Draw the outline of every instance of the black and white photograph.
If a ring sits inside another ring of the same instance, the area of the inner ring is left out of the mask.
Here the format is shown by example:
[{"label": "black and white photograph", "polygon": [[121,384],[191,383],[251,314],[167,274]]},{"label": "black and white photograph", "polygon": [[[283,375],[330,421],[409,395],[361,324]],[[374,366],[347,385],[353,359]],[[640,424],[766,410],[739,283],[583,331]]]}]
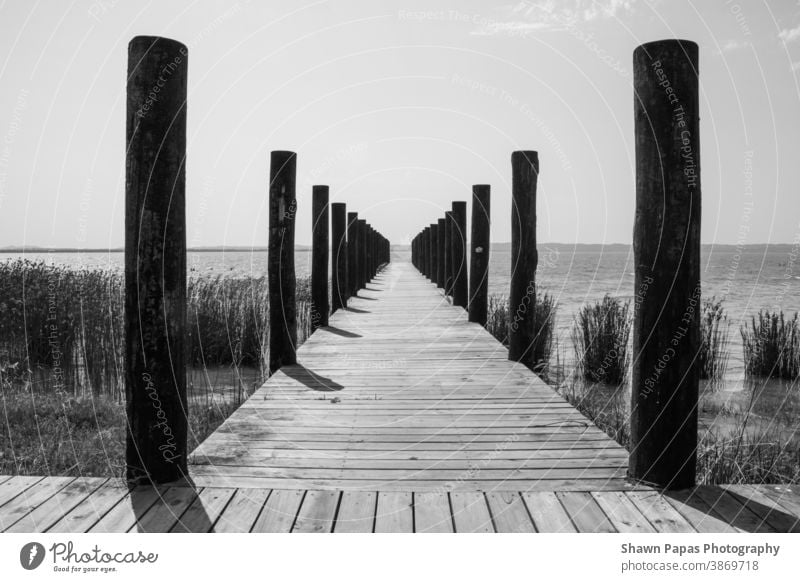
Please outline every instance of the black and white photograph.
[{"label": "black and white photograph", "polygon": [[796,579],[800,557],[800,505],[800,2],[795,0],[303,0],[1,0],[0,19],[0,571],[6,579],[285,578],[344,580],[631,579]]}]

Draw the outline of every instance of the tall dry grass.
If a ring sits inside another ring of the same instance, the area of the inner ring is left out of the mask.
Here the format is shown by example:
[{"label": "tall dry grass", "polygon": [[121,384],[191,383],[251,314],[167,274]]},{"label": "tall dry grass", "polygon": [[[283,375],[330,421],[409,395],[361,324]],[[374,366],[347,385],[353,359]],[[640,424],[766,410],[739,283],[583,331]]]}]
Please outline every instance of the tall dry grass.
[{"label": "tall dry grass", "polygon": [[627,373],[629,360],[628,355],[628,343],[632,324],[629,314],[629,302],[606,294],[601,302],[583,306],[576,316],[571,335],[578,370],[582,377],[591,382],[600,382],[617,385],[624,383]]},{"label": "tall dry grass", "polygon": [[[533,361],[536,362],[534,371],[547,381],[550,377],[552,372],[551,362],[553,353],[557,348],[557,337],[554,332],[557,310],[557,303],[554,297],[547,291],[541,291],[537,288],[534,297],[533,307],[535,338],[531,347],[533,354]],[[488,310],[486,328],[494,337],[504,345],[508,346],[508,336],[510,323],[512,315],[509,310],[508,298],[504,296],[491,294],[488,299]]]},{"label": "tall dry grass", "polygon": [[700,378],[711,380],[715,385],[720,383],[724,377],[729,357],[728,348],[729,339],[728,320],[722,301],[713,297],[703,300],[703,309],[700,322],[701,336],[700,349],[698,355],[698,365],[700,369]]},{"label": "tall dry grass", "polygon": [[[20,259],[0,264],[0,376],[15,383],[30,384],[37,389],[62,391],[73,396],[90,394],[110,396],[120,401],[124,396],[123,315],[124,311],[123,278],[119,273],[101,270],[75,269]],[[266,372],[268,353],[268,306],[266,277],[249,277],[239,278],[217,276],[190,278],[187,291],[188,361],[194,367],[254,367]],[[308,279],[300,279],[297,286],[298,340],[301,344],[310,334],[310,295]]]},{"label": "tall dry grass", "polygon": [[783,311],[770,313],[767,309],[760,312],[752,318],[749,326],[743,325],[740,330],[743,342],[745,370],[749,376],[794,380],[800,376],[800,325],[797,312],[790,318],[785,318]]}]

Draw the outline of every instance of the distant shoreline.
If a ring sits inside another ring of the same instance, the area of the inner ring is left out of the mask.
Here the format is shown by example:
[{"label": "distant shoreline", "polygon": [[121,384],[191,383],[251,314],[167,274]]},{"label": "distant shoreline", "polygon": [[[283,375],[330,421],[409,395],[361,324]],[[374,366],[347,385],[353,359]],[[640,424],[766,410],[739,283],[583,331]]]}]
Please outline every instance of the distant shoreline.
[{"label": "distant shoreline", "polygon": [[[58,253],[93,254],[102,253],[123,253],[125,248],[72,248],[68,247],[60,248],[34,247],[36,246],[22,247],[9,246],[0,248],[0,254],[29,254]],[[537,244],[541,248],[547,247],[554,248],[584,250],[616,249],[621,250],[630,249],[632,245],[623,243],[567,243],[541,242]],[[784,248],[788,250],[797,247],[797,243],[757,243],[741,245],[731,244],[706,243],[701,245],[702,249],[732,250],[741,248],[746,250],[767,249],[773,249],[778,250]],[[206,252],[245,253],[267,252],[269,247],[214,246],[210,247],[189,247],[186,252],[202,253]],[[500,243],[491,243],[491,249],[510,249],[511,242],[504,242]],[[312,246],[306,245],[295,245],[295,251],[310,251]],[[393,249],[409,249],[411,245],[392,244]]]}]

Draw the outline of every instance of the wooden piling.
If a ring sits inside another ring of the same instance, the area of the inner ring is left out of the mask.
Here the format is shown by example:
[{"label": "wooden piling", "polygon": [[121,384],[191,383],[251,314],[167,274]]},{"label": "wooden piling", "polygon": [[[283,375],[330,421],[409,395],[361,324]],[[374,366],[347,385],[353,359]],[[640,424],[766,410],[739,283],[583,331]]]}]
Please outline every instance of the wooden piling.
[{"label": "wooden piling", "polygon": [[512,155],[512,206],[511,229],[511,252],[512,256],[510,293],[509,298],[509,359],[523,363],[531,370],[537,371],[539,363],[535,361],[534,343],[537,339],[537,330],[535,324],[535,313],[536,295],[535,276],[538,260],[536,244],[536,198],[539,169],[538,154],[534,151],[515,151]]},{"label": "wooden piling", "polygon": [[329,309],[328,277],[329,255],[329,187],[324,185],[315,185],[312,189],[312,263],[311,286],[311,325],[312,331],[328,325]]},{"label": "wooden piling", "polygon": [[452,211],[445,211],[445,258],[444,262],[445,268],[445,275],[444,284],[445,296],[451,296],[452,294],[454,267],[453,266],[454,261],[453,250],[453,227],[454,223]]},{"label": "wooden piling", "polygon": [[332,283],[331,287],[332,303],[332,313],[346,306],[347,298],[347,240],[346,236],[347,224],[346,203],[332,203],[332,210]]},{"label": "wooden piling", "polygon": [[438,268],[437,264],[438,260],[438,223],[434,223],[429,226],[430,232],[430,247],[429,245],[430,262],[429,269],[431,274],[430,278],[433,283],[438,285],[437,277],[438,275]]},{"label": "wooden piling", "polygon": [[454,223],[453,228],[452,252],[454,260],[453,287],[452,293],[453,299],[453,304],[467,309],[468,305],[468,266],[466,248],[466,202],[460,201],[454,201],[452,204],[452,211]]},{"label": "wooden piling", "polygon": [[469,276],[470,287],[469,296],[469,321],[485,326],[487,320],[488,304],[488,270],[490,255],[490,185],[474,185],[472,202],[470,272]]},{"label": "wooden piling", "polygon": [[445,282],[445,232],[446,224],[445,219],[437,219],[437,261],[436,265],[437,271],[437,287],[444,289]]},{"label": "wooden piling", "polygon": [[269,219],[268,274],[270,310],[269,319],[269,374],[275,373],[282,365],[296,364],[297,325],[296,318],[296,285],[294,255],[295,221],[297,207],[295,187],[296,183],[296,153],[288,151],[272,151],[271,156],[269,194]]},{"label": "wooden piling", "polygon": [[126,136],[125,269],[125,383],[128,426],[126,448],[126,477],[130,485],[176,481],[187,475],[187,425],[188,403],[186,397],[186,271],[185,184],[187,73],[188,52],[183,44],[166,38],[137,36],[128,45]]},{"label": "wooden piling", "polygon": [[361,289],[366,287],[367,275],[367,252],[366,219],[358,219],[357,235],[359,238],[359,271],[358,288]]},{"label": "wooden piling", "polygon": [[635,276],[634,308],[630,476],[634,479],[668,489],[683,489],[695,485],[699,372],[697,357],[700,341],[699,316],[701,308],[700,265],[701,196],[699,159],[698,48],[695,43],[681,40],[665,40],[645,44],[634,50],[634,90],[636,161],[636,207],[634,231],[634,254]]},{"label": "wooden piling", "polygon": [[348,298],[357,296],[359,271],[360,267],[359,262],[358,216],[357,212],[347,212],[347,246],[348,268]]}]

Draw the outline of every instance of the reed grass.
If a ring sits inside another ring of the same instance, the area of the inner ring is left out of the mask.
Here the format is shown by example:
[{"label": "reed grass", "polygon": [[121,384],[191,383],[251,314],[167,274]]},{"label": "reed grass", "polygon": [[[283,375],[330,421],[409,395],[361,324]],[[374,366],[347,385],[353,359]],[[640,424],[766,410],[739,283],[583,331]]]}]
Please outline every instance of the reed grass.
[{"label": "reed grass", "polygon": [[800,376],[800,332],[797,313],[786,319],[783,312],[771,312],[761,309],[757,315],[751,318],[750,326],[744,325],[740,328],[743,344],[743,354],[746,374],[752,376],[793,380]]},{"label": "reed grass", "polygon": [[[728,427],[724,429],[701,430],[698,437],[696,473],[698,484],[734,484],[739,483],[800,484],[800,436],[797,432],[797,409],[790,410],[785,423],[776,422],[774,418],[764,418],[752,412],[752,405],[742,412],[734,412],[715,407],[714,400],[707,401],[701,396],[700,406],[705,412],[726,417]],[[598,390],[598,385],[586,383],[574,376],[570,381],[558,387],[559,393],[593,423],[627,450],[631,450],[629,394],[623,390]]]},{"label": "reed grass", "polygon": [[[75,269],[21,259],[0,263],[0,375],[41,390],[55,390],[74,396],[92,394],[109,396],[121,401],[124,396],[123,316],[124,310],[123,277],[114,271]],[[266,375],[268,353],[268,305],[266,276],[237,278],[217,276],[189,278],[187,294],[188,353],[190,366],[226,366],[235,369],[245,366],[258,368]],[[308,278],[297,280],[298,342],[302,343],[310,333],[310,284]]]},{"label": "reed grass", "polygon": [[628,344],[631,328],[631,321],[629,317],[629,302],[605,294],[603,300],[592,305],[584,305],[576,316],[571,335],[578,370],[582,377],[592,382],[601,382],[615,385],[622,384],[626,378],[628,366]]},{"label": "reed grass", "polygon": [[[4,419],[0,433],[0,474],[120,477],[124,475],[125,462],[126,416],[124,404],[104,396],[63,397],[53,392],[39,392],[11,387],[7,382],[1,391],[0,412]],[[190,451],[221,425],[235,407],[234,403],[214,401],[210,406],[190,406],[188,447]]]},{"label": "reed grass", "polygon": [[698,356],[698,365],[700,369],[700,378],[711,380],[716,386],[723,380],[729,359],[728,346],[729,339],[728,320],[722,301],[712,297],[704,300],[700,324],[701,334],[701,341]]},{"label": "reed grass", "polygon": [[[535,366],[534,371],[548,382],[551,370],[551,360],[553,352],[557,347],[557,339],[554,332],[557,309],[557,303],[552,295],[546,291],[540,291],[538,287],[534,295],[533,308],[535,338],[531,349]],[[491,294],[488,299],[488,308],[486,328],[493,336],[505,346],[509,345],[509,328],[512,315],[509,310],[509,304],[507,296]]]}]

